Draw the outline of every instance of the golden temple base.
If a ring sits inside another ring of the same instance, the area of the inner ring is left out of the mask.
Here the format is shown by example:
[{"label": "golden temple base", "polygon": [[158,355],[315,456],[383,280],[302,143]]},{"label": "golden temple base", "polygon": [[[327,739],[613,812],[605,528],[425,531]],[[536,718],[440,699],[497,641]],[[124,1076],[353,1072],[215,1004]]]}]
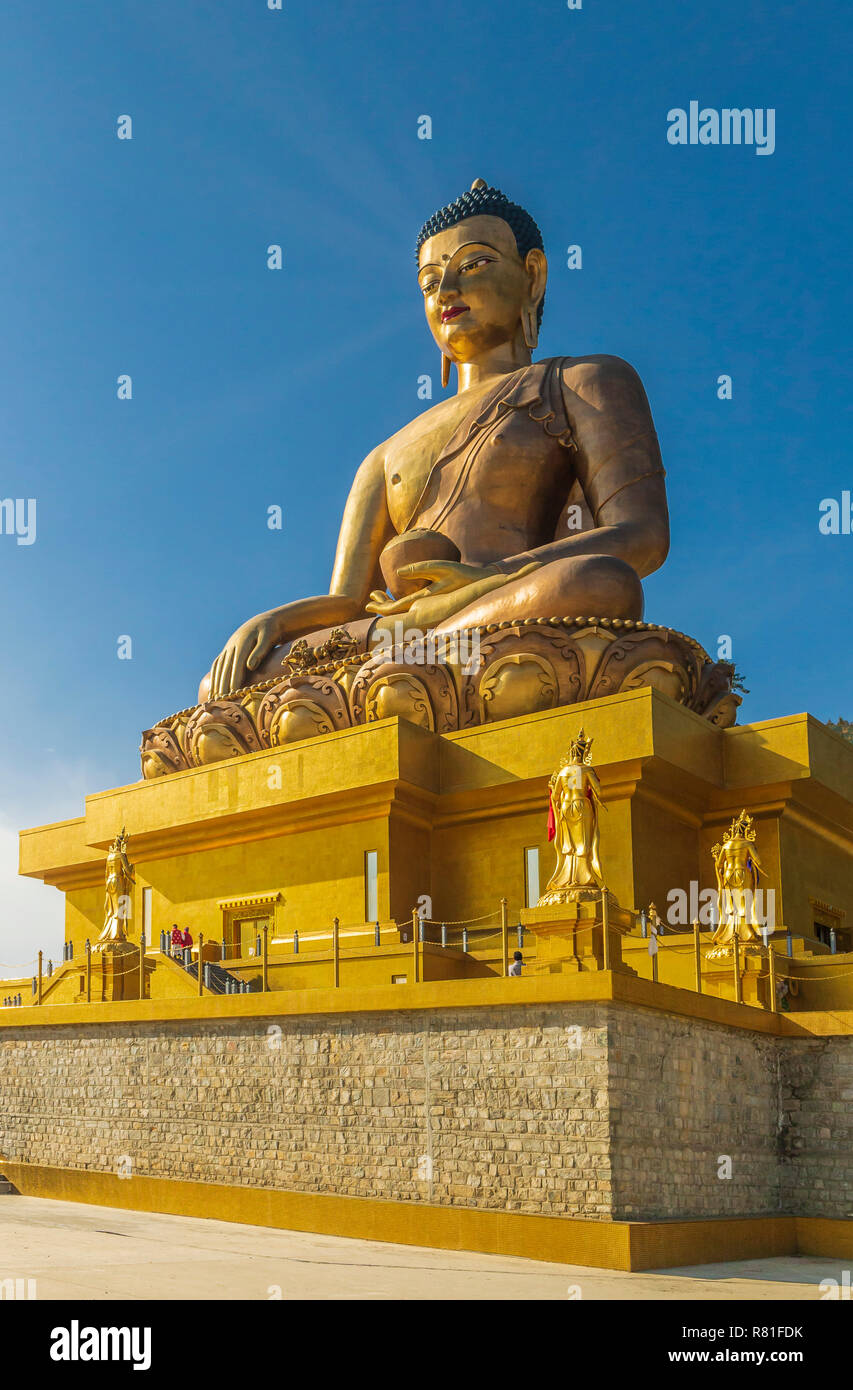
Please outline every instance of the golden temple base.
[{"label": "golden temple base", "polygon": [[[540,883],[547,884],[556,856],[547,839],[548,779],[582,724],[593,739],[605,810],[601,818],[601,860],[617,904],[637,910],[654,902],[665,920],[675,892],[688,899],[715,886],[711,847],[744,805],[755,818],[767,882],[775,894],[775,921],[805,942],[816,935],[816,921],[835,926],[839,952],[849,951],[853,910],[853,747],[806,714],[723,730],[650,687],[441,735],[395,717],[87,797],[84,816],[21,833],[21,872],[54,885],[66,896],[66,935],[75,957],[45,982],[44,1001],[60,1004],[81,999],[82,944],[102,931],[104,861],[117,828],[126,824],[136,873],[128,935],[135,950],[143,923],[152,961],[161,932],[177,921],[221,961],[220,943],[254,989],[262,982],[255,937],[268,924],[270,988],[325,988],[333,975],[331,922],[340,920],[339,974],[347,986],[370,988],[413,976],[411,911],[421,903],[429,920],[426,957],[431,957],[444,921],[454,951],[423,966],[447,976],[501,972],[500,899],[509,903],[510,955],[521,908],[526,928],[525,968],[601,970],[605,959],[594,904],[524,909],[529,855],[538,855]],[[853,1003],[853,973],[810,965],[806,945],[800,1007],[843,1008]],[[670,951],[665,935],[657,958],[661,980],[694,989],[690,936]],[[188,998],[198,986],[177,964],[161,958],[145,989],[160,998]],[[612,967],[624,962],[649,977],[647,942],[613,934]],[[121,997],[115,970],[106,965],[92,997]],[[374,922],[366,921],[368,887],[376,898],[369,912],[381,921],[382,949],[374,947]],[[367,884],[367,862],[376,864],[375,882]],[[134,989],[132,968],[121,989]],[[730,963],[720,960],[722,985]]]},{"label": "golden temple base", "polygon": [[398,1244],[471,1251],[630,1272],[715,1262],[800,1255],[848,1260],[853,1258],[853,1220],[815,1217],[773,1216],[664,1221],[603,1221],[360,1198],[135,1176],[124,1180],[113,1173],[3,1161],[4,1172],[19,1194],[130,1210],[172,1214]]}]

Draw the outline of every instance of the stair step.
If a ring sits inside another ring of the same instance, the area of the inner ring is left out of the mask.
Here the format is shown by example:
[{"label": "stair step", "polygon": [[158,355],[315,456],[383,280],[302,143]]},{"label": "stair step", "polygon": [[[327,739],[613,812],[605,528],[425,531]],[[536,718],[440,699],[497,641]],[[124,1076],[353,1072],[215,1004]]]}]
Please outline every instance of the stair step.
[{"label": "stair step", "polygon": [[12,1183],[4,1178],[0,1177],[0,1195],[18,1195],[17,1191]]}]

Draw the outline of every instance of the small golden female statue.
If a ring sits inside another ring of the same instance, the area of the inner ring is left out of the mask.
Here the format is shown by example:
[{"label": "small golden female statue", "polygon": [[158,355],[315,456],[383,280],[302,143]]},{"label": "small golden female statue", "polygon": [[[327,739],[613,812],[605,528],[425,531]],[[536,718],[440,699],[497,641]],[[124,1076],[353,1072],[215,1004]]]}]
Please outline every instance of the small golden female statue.
[{"label": "small golden female statue", "polygon": [[106,861],[105,899],[104,906],[104,927],[94,949],[102,950],[109,944],[126,943],[125,924],[130,914],[130,893],[135,880],[134,871],[127,854],[127,836],[124,827],[111,844]]},{"label": "small golden female statue", "polygon": [[557,856],[557,865],[538,906],[566,903],[580,898],[597,896],[605,884],[600,861],[598,812],[601,806],[600,783],[590,763],[591,742],[581,729],[561,767],[550,779],[549,839],[553,839]]},{"label": "small golden female statue", "polygon": [[732,955],[734,937],[742,947],[761,945],[761,924],[758,914],[757,896],[760,875],[764,872],[755,848],[756,833],[753,827],[753,820],[744,810],[733,822],[722,845],[716,844],[712,847],[717,885],[719,921],[708,957]]}]

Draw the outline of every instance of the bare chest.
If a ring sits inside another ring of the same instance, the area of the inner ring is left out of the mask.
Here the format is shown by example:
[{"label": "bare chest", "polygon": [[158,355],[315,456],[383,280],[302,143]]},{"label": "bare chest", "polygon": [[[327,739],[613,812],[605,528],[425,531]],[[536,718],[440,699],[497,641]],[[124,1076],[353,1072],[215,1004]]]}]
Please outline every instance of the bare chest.
[{"label": "bare chest", "polygon": [[472,399],[468,395],[444,401],[415,419],[391,439],[385,458],[386,493],[390,515],[396,529],[400,531],[406,528],[423,494],[433,468],[460,424],[472,411]]},{"label": "bare chest", "polygon": [[[511,410],[499,419],[460,438],[460,453],[472,463],[468,502],[475,496],[479,510],[491,508],[517,516],[537,507],[537,500],[550,507],[565,489],[568,464],[566,451],[545,435],[540,424],[530,418],[526,410]],[[447,466],[435,467],[460,425],[475,414],[476,404],[468,395],[444,403],[418,418],[390,441],[385,462],[386,492],[391,520],[398,531],[419,524],[419,517],[431,509],[442,485],[441,472]]]}]

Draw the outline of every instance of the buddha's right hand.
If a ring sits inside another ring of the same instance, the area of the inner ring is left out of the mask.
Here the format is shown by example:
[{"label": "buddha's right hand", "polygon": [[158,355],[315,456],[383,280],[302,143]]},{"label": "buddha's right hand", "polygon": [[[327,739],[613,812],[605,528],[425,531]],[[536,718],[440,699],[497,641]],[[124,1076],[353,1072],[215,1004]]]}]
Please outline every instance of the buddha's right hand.
[{"label": "buddha's right hand", "polygon": [[267,612],[252,618],[236,630],[212,665],[208,680],[207,700],[219,699],[247,683],[247,678],[260,664],[268,653],[281,639],[276,614]]}]

